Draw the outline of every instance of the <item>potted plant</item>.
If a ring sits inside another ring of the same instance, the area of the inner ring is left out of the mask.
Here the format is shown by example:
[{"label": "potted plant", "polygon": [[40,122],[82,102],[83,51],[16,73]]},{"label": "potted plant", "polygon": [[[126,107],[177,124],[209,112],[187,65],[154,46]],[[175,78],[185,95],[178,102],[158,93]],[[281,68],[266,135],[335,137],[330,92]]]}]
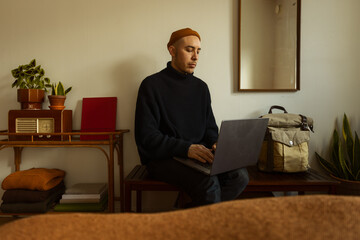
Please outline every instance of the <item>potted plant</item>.
[{"label": "potted plant", "polygon": [[59,82],[57,85],[56,83],[51,85],[51,95],[48,96],[50,104],[49,108],[53,110],[62,110],[65,108],[64,103],[66,99],[66,94],[71,91],[72,87],[70,87],[65,90],[63,85],[59,80]]},{"label": "potted plant", "polygon": [[17,68],[16,68],[11,71],[12,75],[15,79],[12,85],[12,88],[17,86],[18,90],[17,94],[17,99],[21,104],[21,109],[27,109],[31,110],[36,109],[42,109],[42,104],[44,100],[44,94],[47,87],[51,87],[50,83],[50,79],[44,76],[45,72],[41,65],[36,66],[36,61],[34,58],[29,64],[21,65]]},{"label": "potted plant", "polygon": [[345,113],[343,119],[342,133],[343,139],[341,139],[336,129],[334,130],[332,139],[331,148],[331,156],[330,160],[326,160],[317,153],[315,153],[318,160],[321,166],[334,178],[340,181],[340,185],[337,189],[337,193],[347,195],[360,195],[360,146],[359,137],[355,131],[355,139],[353,137],[350,125]]}]

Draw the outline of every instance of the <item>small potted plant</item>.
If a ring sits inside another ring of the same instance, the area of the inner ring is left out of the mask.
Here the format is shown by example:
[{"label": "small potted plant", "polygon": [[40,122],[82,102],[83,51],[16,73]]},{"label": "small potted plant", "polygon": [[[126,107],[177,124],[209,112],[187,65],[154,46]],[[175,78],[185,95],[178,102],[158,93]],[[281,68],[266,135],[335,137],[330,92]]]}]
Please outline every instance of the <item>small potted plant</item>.
[{"label": "small potted plant", "polygon": [[11,71],[12,75],[15,79],[11,87],[18,87],[17,98],[21,105],[21,109],[34,110],[38,109],[42,109],[42,104],[44,100],[44,93],[46,92],[46,88],[51,87],[50,83],[50,79],[44,76],[45,72],[41,65],[36,66],[36,61],[34,58],[29,64],[21,65]]},{"label": "small potted plant", "polygon": [[70,87],[65,90],[63,85],[59,80],[59,83],[57,85],[56,83],[51,85],[51,95],[48,95],[48,97],[50,104],[49,108],[52,110],[62,110],[65,108],[64,103],[66,99],[66,94],[71,91],[72,87]]},{"label": "small potted plant", "polygon": [[335,128],[333,134],[331,148],[331,158],[328,160],[326,160],[317,153],[315,153],[318,160],[321,166],[334,178],[341,182],[337,189],[337,193],[345,195],[360,195],[360,144],[359,137],[355,131],[355,137],[353,136],[349,122],[346,114],[344,114],[343,121],[342,133],[343,139]]}]

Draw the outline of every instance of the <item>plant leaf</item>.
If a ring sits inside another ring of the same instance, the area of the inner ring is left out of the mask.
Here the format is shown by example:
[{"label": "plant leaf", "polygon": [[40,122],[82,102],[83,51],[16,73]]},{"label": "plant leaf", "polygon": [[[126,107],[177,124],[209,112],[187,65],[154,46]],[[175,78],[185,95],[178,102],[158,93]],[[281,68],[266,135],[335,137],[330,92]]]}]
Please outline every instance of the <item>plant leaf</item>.
[{"label": "plant leaf", "polygon": [[327,172],[335,176],[340,177],[339,171],[334,164],[328,161],[323,158],[316,152],[315,153],[316,157],[318,161]]},{"label": "plant leaf", "polygon": [[65,96],[65,93],[63,85],[61,82],[59,82],[57,91],[57,95]]},{"label": "plant leaf", "polygon": [[31,70],[26,70],[24,73],[27,75],[34,75],[33,70],[29,69]]},{"label": "plant leaf", "polygon": [[16,86],[17,86],[18,82],[16,79],[12,84],[12,88]]},{"label": "plant leaf", "polygon": [[[359,138],[357,134],[357,132],[355,132],[355,137],[354,152],[353,165],[354,173],[358,173],[356,174],[358,175],[360,171],[360,143]],[[355,177],[358,178],[358,176]]]},{"label": "plant leaf", "polygon": [[32,67],[35,67],[36,65],[36,60],[34,59],[32,60],[31,60],[29,64],[31,68]]},{"label": "plant leaf", "polygon": [[70,87],[66,89],[65,94],[65,95],[71,91],[72,89],[72,87]]},{"label": "plant leaf", "polygon": [[349,158],[351,165],[354,165],[354,140],[352,134],[351,128],[347,117],[345,113],[344,115],[343,122],[343,130],[342,128],[344,140],[345,141],[346,153]]},{"label": "plant leaf", "polygon": [[19,74],[19,70],[17,69],[13,69],[11,72],[13,77],[16,78],[18,78]]},{"label": "plant leaf", "polygon": [[343,130],[344,138],[346,141],[347,137],[350,137],[352,140],[353,138],[350,125],[346,114],[344,114],[343,121]]},{"label": "plant leaf", "polygon": [[339,147],[340,141],[338,133],[336,129],[334,129],[333,133],[331,149],[331,158],[334,164],[339,171],[339,176],[341,175],[342,177],[342,174],[340,174],[341,167],[339,159]]},{"label": "plant leaf", "polygon": [[33,68],[33,74],[39,74],[41,69],[41,65],[37,66],[34,70]]},{"label": "plant leaf", "polygon": [[339,153],[338,157],[341,169],[343,176],[344,179],[349,179],[348,173],[348,169],[346,161],[342,147],[341,141],[340,143],[339,141],[338,149],[338,153]]},{"label": "plant leaf", "polygon": [[56,90],[54,84],[51,85],[52,91],[52,95],[56,95]]},{"label": "plant leaf", "polygon": [[356,181],[360,181],[360,170],[359,170],[356,175],[355,181],[356,179]]}]

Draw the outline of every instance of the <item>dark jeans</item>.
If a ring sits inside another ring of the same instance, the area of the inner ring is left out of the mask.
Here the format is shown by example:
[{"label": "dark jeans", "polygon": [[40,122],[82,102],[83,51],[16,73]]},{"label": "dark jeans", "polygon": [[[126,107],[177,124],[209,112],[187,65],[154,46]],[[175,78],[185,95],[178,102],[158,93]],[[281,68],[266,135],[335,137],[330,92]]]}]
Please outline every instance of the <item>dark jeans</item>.
[{"label": "dark jeans", "polygon": [[231,171],[213,176],[209,176],[182,164],[172,159],[166,159],[168,160],[154,161],[147,164],[147,168],[149,173],[152,178],[163,181],[178,187],[188,194],[191,198],[192,202],[189,207],[199,206],[214,203],[236,199],[245,188],[249,181],[247,170],[244,168]]}]

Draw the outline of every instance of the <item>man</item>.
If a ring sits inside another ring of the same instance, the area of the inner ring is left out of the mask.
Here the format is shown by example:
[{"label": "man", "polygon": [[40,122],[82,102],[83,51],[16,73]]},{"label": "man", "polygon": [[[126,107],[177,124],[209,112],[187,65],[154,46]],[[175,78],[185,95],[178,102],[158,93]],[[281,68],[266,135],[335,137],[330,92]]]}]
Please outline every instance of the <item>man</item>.
[{"label": "man", "polygon": [[246,169],[241,169],[213,176],[208,176],[176,161],[172,157],[189,157],[199,161],[212,163],[214,156],[212,150],[215,150],[218,136],[218,129],[212,112],[210,94],[206,83],[193,75],[201,49],[200,35],[189,27],[173,32],[167,45],[171,58],[165,69],[146,78],[142,83],[139,89],[136,108],[135,125],[135,138],[142,164],[146,165],[149,173],[152,177],[179,187],[191,197],[192,201],[189,207],[202,205],[235,199],[244,189],[248,182],[248,175]]}]

